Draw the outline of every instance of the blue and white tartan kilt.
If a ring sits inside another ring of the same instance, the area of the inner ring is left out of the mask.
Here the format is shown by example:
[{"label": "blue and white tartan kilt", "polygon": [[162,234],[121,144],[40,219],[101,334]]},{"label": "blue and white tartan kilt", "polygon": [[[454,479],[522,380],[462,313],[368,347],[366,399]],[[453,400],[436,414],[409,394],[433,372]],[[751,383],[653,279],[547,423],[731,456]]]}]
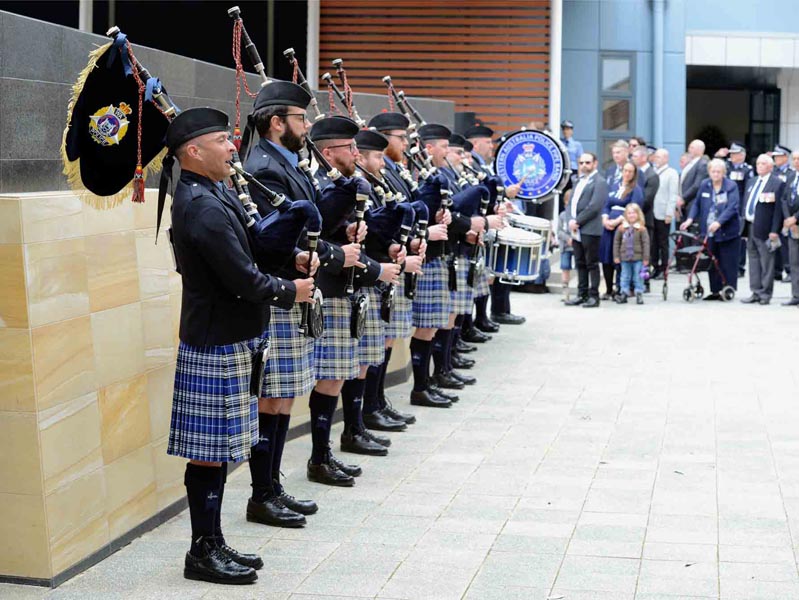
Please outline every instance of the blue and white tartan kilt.
[{"label": "blue and white tartan kilt", "polygon": [[394,311],[390,323],[384,325],[386,339],[400,339],[410,337],[412,333],[412,307],[411,300],[405,296],[405,276],[401,274],[399,284],[395,286],[394,301]]},{"label": "blue and white tartan kilt", "polygon": [[268,338],[258,337],[227,345],[198,347],[180,342],[177,358],[170,430],[167,453],[187,459],[212,462],[237,462],[249,458],[251,448],[258,440],[258,399],[249,393],[253,355]]},{"label": "blue and white tartan kilt", "polygon": [[363,335],[359,341],[357,354],[360,366],[380,366],[385,359],[385,341],[384,322],[381,318],[380,312],[382,293],[377,287],[368,287],[369,305]]},{"label": "blue and white tartan kilt", "polygon": [[467,285],[467,279],[470,266],[469,258],[462,255],[458,257],[458,263],[456,271],[457,283],[457,291],[450,291],[452,304],[451,312],[458,315],[463,314],[470,314],[472,311],[474,295],[474,287]]},{"label": "blue and white tartan kilt", "polygon": [[295,398],[303,396],[311,391],[314,385],[314,339],[303,335],[298,331],[301,320],[301,304],[295,304],[289,311],[272,306],[269,332],[271,345],[268,359],[265,366],[265,373],[261,396],[265,398]]},{"label": "blue and white tartan kilt", "polygon": [[423,267],[423,273],[417,280],[416,294],[412,304],[413,314],[412,322],[414,327],[421,328],[442,328],[448,323],[451,305],[449,286],[448,266],[445,259],[438,258],[425,263]]},{"label": "blue and white tartan kilt", "polygon": [[[482,249],[482,259],[484,263],[484,268],[482,272],[476,279],[474,289],[474,298],[490,295],[490,290],[489,279],[491,274],[489,270],[490,265],[488,263],[490,257],[489,256],[485,245]],[[486,242],[487,245],[490,242]]]},{"label": "blue and white tartan kilt", "polygon": [[325,330],[322,336],[315,341],[314,349],[315,375],[316,380],[347,380],[356,378],[359,373],[359,364],[357,354],[358,340],[350,336],[350,327],[352,307],[349,297],[342,298],[324,298],[324,316]]}]

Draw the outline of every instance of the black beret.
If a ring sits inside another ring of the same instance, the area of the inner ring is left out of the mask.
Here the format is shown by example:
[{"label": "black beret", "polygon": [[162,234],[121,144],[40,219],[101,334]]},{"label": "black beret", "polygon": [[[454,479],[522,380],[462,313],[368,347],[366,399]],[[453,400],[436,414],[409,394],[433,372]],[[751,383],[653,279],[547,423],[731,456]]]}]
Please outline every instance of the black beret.
[{"label": "black beret", "polygon": [[490,128],[483,125],[477,124],[471,127],[469,127],[463,134],[466,139],[473,138],[493,137],[494,131]]},{"label": "black beret", "polygon": [[384,135],[376,131],[368,130],[360,130],[354,138],[359,150],[370,150],[383,151],[388,145],[389,141]]},{"label": "black beret", "polygon": [[442,125],[436,124],[426,124],[418,129],[419,138],[423,141],[443,139],[448,140],[450,137],[451,133],[450,129]]},{"label": "black beret", "polygon": [[336,139],[353,139],[360,130],[357,124],[352,120],[347,117],[337,115],[330,117],[324,118],[314,123],[310,131],[310,137],[314,142],[323,140]]},{"label": "black beret", "polygon": [[473,145],[470,141],[466,140],[464,143],[463,147],[466,152],[471,152],[473,149]]},{"label": "black beret", "polygon": [[166,134],[166,143],[170,153],[186,142],[202,135],[214,132],[225,131],[229,130],[229,123],[228,116],[223,112],[213,108],[190,108],[178,114],[168,127]]},{"label": "black beret", "polygon": [[409,121],[403,114],[395,112],[385,112],[374,116],[368,123],[368,127],[376,129],[378,131],[405,130],[409,127]]},{"label": "black beret", "polygon": [[466,142],[465,138],[461,134],[454,133],[450,136],[449,141],[450,147],[458,147],[463,148]]},{"label": "black beret", "polygon": [[306,109],[311,101],[311,95],[299,85],[290,82],[282,81],[273,81],[273,82],[261,88],[254,102],[254,110],[276,105],[293,106]]}]

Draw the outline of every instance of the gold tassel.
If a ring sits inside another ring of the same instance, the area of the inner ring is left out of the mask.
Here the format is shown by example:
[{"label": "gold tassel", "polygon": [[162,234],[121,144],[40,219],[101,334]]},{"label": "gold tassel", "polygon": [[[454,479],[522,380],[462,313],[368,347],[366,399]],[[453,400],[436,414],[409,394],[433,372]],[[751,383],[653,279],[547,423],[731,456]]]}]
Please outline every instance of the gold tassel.
[{"label": "gold tassel", "polygon": [[[90,52],[88,64],[81,72],[73,87],[67,110],[67,125],[64,130],[60,149],[62,161],[64,166],[63,173],[66,177],[69,188],[76,193],[84,203],[98,210],[112,209],[120,204],[133,193],[133,176],[128,184],[122,190],[110,196],[97,196],[86,189],[81,180],[80,173],[80,159],[71,162],[66,155],[66,139],[71,121],[75,104],[82,91],[86,81],[102,55],[106,52],[113,42],[110,42]],[[167,152],[164,148],[143,170],[143,176],[145,180],[149,173],[160,171],[163,158]]]}]

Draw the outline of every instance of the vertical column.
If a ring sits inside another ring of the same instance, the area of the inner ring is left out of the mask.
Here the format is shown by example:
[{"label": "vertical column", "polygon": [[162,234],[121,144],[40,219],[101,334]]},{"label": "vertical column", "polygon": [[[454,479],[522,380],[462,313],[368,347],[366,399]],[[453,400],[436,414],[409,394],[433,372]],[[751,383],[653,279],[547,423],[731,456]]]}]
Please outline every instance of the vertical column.
[{"label": "vertical column", "polygon": [[93,0],[79,0],[79,30],[92,33],[93,15]]},{"label": "vertical column", "polygon": [[663,135],[664,83],[664,22],[665,0],[653,0],[653,32],[654,36],[653,49],[654,72],[653,91],[653,141],[655,146],[662,147],[664,139]]},{"label": "vertical column", "polygon": [[[549,113],[549,128],[553,135],[558,136],[561,111],[561,80],[562,58],[562,19],[563,11],[562,0],[552,0],[550,16],[550,66]],[[553,209],[552,222],[556,223],[558,217],[559,203],[556,198],[552,203]]]},{"label": "vertical column", "polygon": [[307,42],[306,77],[312,89],[318,89],[319,72],[319,42],[320,20],[320,0],[308,0],[307,33]]}]

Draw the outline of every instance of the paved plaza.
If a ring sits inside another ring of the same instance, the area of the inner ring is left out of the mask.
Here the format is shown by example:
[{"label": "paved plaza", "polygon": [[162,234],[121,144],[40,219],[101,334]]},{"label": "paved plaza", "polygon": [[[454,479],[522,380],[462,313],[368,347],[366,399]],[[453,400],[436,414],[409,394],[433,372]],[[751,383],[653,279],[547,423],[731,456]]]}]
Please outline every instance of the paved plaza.
[{"label": "paved plaza", "polygon": [[[325,600],[336,598],[514,600],[557,600],[798,599],[799,589],[796,554],[799,543],[799,403],[797,399],[797,309],[778,306],[789,295],[789,285],[777,283],[771,306],[682,301],[685,276],[674,276],[669,301],[661,300],[657,281],[644,306],[604,304],[598,311],[563,307],[559,295],[512,295],[513,311],[528,316],[525,326],[507,326],[476,354],[478,385],[464,392],[453,409],[415,409],[419,423],[396,435],[387,458],[357,457],[365,472],[353,489],[330,488],[306,482],[304,470],[310,447],[308,436],[289,442],[284,461],[288,491],[318,500],[320,510],[303,530],[278,529],[245,522],[244,510],[250,487],[247,467],[230,476],[222,519],[231,546],[261,553],[266,563],[255,586],[226,587],[183,580],[182,565],[190,527],[186,512],[56,590],[0,585],[0,598],[104,599],[127,598]],[[389,390],[397,405],[407,409],[408,384]]]}]

